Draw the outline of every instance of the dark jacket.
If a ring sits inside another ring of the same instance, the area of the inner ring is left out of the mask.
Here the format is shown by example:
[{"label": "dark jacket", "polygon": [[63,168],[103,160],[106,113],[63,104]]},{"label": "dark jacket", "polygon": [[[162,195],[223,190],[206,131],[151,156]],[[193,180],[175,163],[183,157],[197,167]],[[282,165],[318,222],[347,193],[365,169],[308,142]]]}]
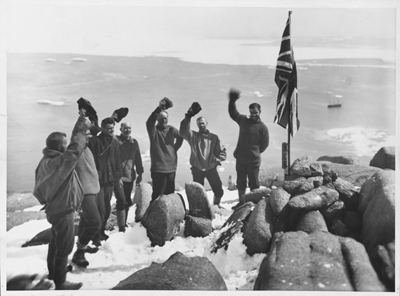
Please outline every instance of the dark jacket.
[{"label": "dark jacket", "polygon": [[220,154],[222,150],[220,141],[217,135],[209,132],[208,130],[204,133],[194,131],[190,130],[190,117],[186,115],[182,121],[180,127],[180,133],[183,138],[188,142],[191,148],[190,164],[198,169],[203,171],[207,171],[214,168],[220,164],[221,159],[219,159]]},{"label": "dark jacket", "polygon": [[150,141],[151,171],[161,173],[171,173],[176,171],[177,165],[177,152],[181,146],[183,142],[183,138],[179,135],[179,131],[175,127],[168,125],[164,128],[159,125],[155,125],[158,116],[162,110],[158,106],[151,114],[146,122],[146,126]]},{"label": "dark jacket", "polygon": [[112,185],[117,184],[121,178],[121,164],[119,150],[119,144],[113,137],[106,134],[102,132],[98,136],[94,136],[90,138],[88,146],[92,153],[94,157],[99,177],[99,182],[101,187],[108,185]]},{"label": "dark jacket", "polygon": [[79,118],[73,129],[70,143],[64,153],[46,147],[43,150],[43,157],[36,168],[35,175],[35,185],[33,195],[38,199],[41,204],[45,204],[45,211],[47,215],[58,215],[67,214],[76,210],[79,208],[83,198],[82,186],[75,170],[75,168],[81,156],[86,145],[85,134],[87,128],[84,118]]},{"label": "dark jacket", "polygon": [[236,105],[234,100],[230,100],[228,109],[230,117],[236,122],[238,123],[240,129],[239,136],[236,148],[234,152],[234,157],[238,160],[248,165],[255,166],[259,166],[261,162],[261,158],[260,154],[265,151],[269,144],[269,133],[268,129],[265,124],[261,121],[255,122],[251,119],[244,115],[240,114],[237,110]]},{"label": "dark jacket", "polygon": [[132,182],[136,179],[135,166],[137,174],[142,174],[144,170],[138,142],[133,138],[129,136],[128,138],[124,138],[124,137],[120,135],[115,137],[119,145],[120,156],[122,171],[122,182]]}]

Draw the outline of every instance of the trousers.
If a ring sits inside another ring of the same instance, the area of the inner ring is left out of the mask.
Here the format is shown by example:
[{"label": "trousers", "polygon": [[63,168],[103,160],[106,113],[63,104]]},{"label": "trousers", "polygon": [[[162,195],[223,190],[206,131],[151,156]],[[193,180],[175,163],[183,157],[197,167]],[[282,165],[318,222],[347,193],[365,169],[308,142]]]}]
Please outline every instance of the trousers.
[{"label": "trousers", "polygon": [[152,199],[153,201],[159,196],[164,194],[167,195],[175,192],[175,172],[169,173],[165,173],[151,172],[152,184],[152,188],[153,190],[152,195]]},{"label": "trousers", "polygon": [[247,184],[247,178],[249,184],[250,190],[251,190],[259,188],[259,166],[250,166],[244,163],[237,160],[236,163],[237,180],[236,185],[238,190],[246,190]]}]

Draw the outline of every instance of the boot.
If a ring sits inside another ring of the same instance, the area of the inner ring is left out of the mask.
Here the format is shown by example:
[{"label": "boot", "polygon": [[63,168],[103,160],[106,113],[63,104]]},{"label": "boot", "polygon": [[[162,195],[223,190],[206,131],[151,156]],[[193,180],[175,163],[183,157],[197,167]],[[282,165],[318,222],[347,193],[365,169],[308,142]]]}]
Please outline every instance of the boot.
[{"label": "boot", "polygon": [[117,223],[119,228],[119,232],[125,232],[125,224],[126,220],[125,218],[126,214],[125,209],[123,210],[117,210]]},{"label": "boot", "polygon": [[235,210],[240,207],[240,206],[244,204],[244,200],[243,195],[245,194],[245,190],[238,190],[239,201],[238,204],[237,204],[231,208],[234,210]]},{"label": "boot", "polygon": [[78,248],[74,254],[73,257],[71,261],[75,264],[80,267],[86,268],[89,264],[85,257],[85,249],[81,248]]},{"label": "boot", "polygon": [[77,290],[81,288],[82,287],[82,283],[73,283],[66,281],[66,277],[68,260],[68,256],[64,256],[66,257],[56,257],[54,262],[54,277],[55,289],[58,290]]},{"label": "boot", "polygon": [[222,207],[220,204],[221,198],[217,198],[214,194],[213,203],[214,205],[221,209]]}]

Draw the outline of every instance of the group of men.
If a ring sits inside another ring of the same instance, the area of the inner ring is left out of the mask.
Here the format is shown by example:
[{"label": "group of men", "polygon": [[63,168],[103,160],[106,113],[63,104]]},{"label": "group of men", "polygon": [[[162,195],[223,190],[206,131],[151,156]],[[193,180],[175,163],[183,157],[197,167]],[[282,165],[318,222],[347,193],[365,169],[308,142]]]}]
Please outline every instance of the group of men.
[{"label": "group of men", "polygon": [[[100,129],[97,123],[97,118],[90,116],[85,108],[80,108],[79,117],[74,127],[69,145],[65,133],[53,132],[46,138],[46,146],[43,150],[43,156],[36,170],[34,195],[45,207],[47,219],[52,226],[51,231],[52,235],[48,250],[47,262],[49,273],[48,278],[54,281],[56,289],[63,290],[79,289],[83,283],[73,283],[66,281],[68,258],[73,249],[74,241],[74,212],[80,209],[80,218],[77,248],[71,261],[80,267],[87,267],[89,263],[85,257],[85,253],[94,251],[88,245],[91,240],[96,247],[101,246],[101,241],[109,238],[104,231],[111,212],[111,199],[113,192],[116,199],[117,222],[119,231],[124,232],[129,209],[132,204],[131,196],[135,180],[137,185],[142,181],[143,167],[138,141],[131,137],[131,124],[127,122],[121,123],[121,135],[114,136],[115,123],[120,121],[119,114],[114,112],[112,116],[102,120]],[[190,120],[203,109],[197,102],[193,103],[186,113],[179,130],[168,124],[168,115],[167,110],[173,106],[172,101],[165,97],[145,122],[150,142],[150,147],[152,190],[152,202],[161,195],[167,195],[175,191],[175,178],[177,166],[177,152],[185,139],[191,147],[190,161],[193,180],[203,185],[206,178],[214,193],[214,205],[219,207],[224,192],[217,168],[226,158],[227,154],[217,135],[209,132],[207,119],[202,116],[197,118],[198,132],[190,129]],[[239,201],[232,209],[239,207],[244,203],[243,196],[247,186],[247,179],[251,190],[259,187],[258,175],[261,158],[260,154],[268,147],[269,141],[268,129],[260,119],[261,107],[256,102],[249,106],[250,117],[240,114],[236,108],[236,101],[240,95],[239,91],[231,89],[229,93],[229,115],[240,127],[238,142],[234,154],[236,160],[237,182]]]}]

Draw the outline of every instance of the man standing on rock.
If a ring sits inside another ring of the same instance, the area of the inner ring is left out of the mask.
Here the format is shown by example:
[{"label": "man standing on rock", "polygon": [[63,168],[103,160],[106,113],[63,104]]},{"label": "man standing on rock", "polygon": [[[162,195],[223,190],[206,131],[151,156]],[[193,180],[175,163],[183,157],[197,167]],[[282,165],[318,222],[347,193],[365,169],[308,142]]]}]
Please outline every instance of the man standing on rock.
[{"label": "man standing on rock", "polygon": [[85,117],[85,110],[80,108],[79,113],[80,115],[76,123],[72,132],[70,144],[68,145],[66,134],[59,132],[54,132],[49,135],[46,140],[46,148],[43,149],[43,156],[35,172],[35,184],[33,195],[38,199],[40,203],[45,205],[45,210],[48,222],[52,225],[51,230],[51,240],[49,244],[47,258],[47,264],[49,272],[49,278],[54,281],[56,290],[79,290],[83,283],[73,283],[66,281],[68,258],[73,249],[75,232],[74,229],[74,212],[80,207],[83,197],[83,192],[81,183],[75,170],[77,164],[83,152],[86,145],[85,135],[91,124]]},{"label": "man standing on rock", "polygon": [[191,148],[190,162],[193,179],[193,181],[199,183],[204,186],[204,180],[206,177],[214,193],[214,198],[213,203],[220,208],[220,202],[224,193],[221,180],[216,167],[222,163],[220,162],[226,160],[226,150],[222,147],[218,136],[209,132],[207,128],[208,123],[206,118],[202,116],[198,117],[197,120],[198,132],[190,130],[190,119],[201,111],[201,106],[195,101],[189,109],[181,123],[180,128],[180,134],[189,144]]},{"label": "man standing on rock", "polygon": [[[182,145],[183,139],[179,134],[179,132],[175,127],[168,125],[168,114],[165,110],[173,106],[172,102],[167,98],[163,98],[159,103],[159,106],[153,111],[146,122],[146,126],[149,137],[150,143],[151,173],[153,193],[152,194],[152,202],[160,195],[174,193],[175,189],[175,177],[177,165],[177,152]],[[157,120],[157,126],[155,124]]]},{"label": "man standing on rock", "polygon": [[[99,176],[100,190],[98,197],[99,212],[102,219],[102,224],[99,232],[95,237],[93,241],[95,245],[100,246],[100,240],[107,240],[108,236],[105,232],[106,225],[111,213],[111,201],[113,190],[114,190],[117,202],[116,207],[118,221],[125,221],[125,209],[126,203],[123,191],[123,184],[121,178],[121,165],[119,149],[119,145],[117,141],[114,137],[114,130],[115,122],[113,118],[107,117],[101,123],[101,133],[95,136],[91,137],[88,146],[92,152],[94,157]],[[122,228],[121,231],[125,231],[125,222],[117,225]]]},{"label": "man standing on rock", "polygon": [[259,188],[259,169],[261,161],[261,154],[265,151],[269,144],[269,132],[267,126],[260,120],[261,106],[257,103],[250,104],[249,109],[250,116],[246,116],[239,113],[236,107],[236,102],[240,96],[240,91],[231,88],[229,95],[229,104],[228,109],[230,117],[238,124],[240,129],[237,146],[234,152],[234,157],[236,158],[237,186],[239,198],[239,203],[231,208],[235,209],[243,204],[244,202],[243,196],[246,190],[247,184],[247,178],[251,190]]},{"label": "man standing on rock", "polygon": [[128,122],[123,122],[120,128],[121,134],[116,136],[117,141],[119,144],[120,157],[122,170],[122,178],[124,190],[125,199],[127,204],[125,210],[125,225],[129,210],[132,205],[132,200],[131,195],[133,188],[133,184],[136,179],[136,185],[140,184],[142,180],[143,168],[139,145],[136,139],[131,137],[131,124]]}]

